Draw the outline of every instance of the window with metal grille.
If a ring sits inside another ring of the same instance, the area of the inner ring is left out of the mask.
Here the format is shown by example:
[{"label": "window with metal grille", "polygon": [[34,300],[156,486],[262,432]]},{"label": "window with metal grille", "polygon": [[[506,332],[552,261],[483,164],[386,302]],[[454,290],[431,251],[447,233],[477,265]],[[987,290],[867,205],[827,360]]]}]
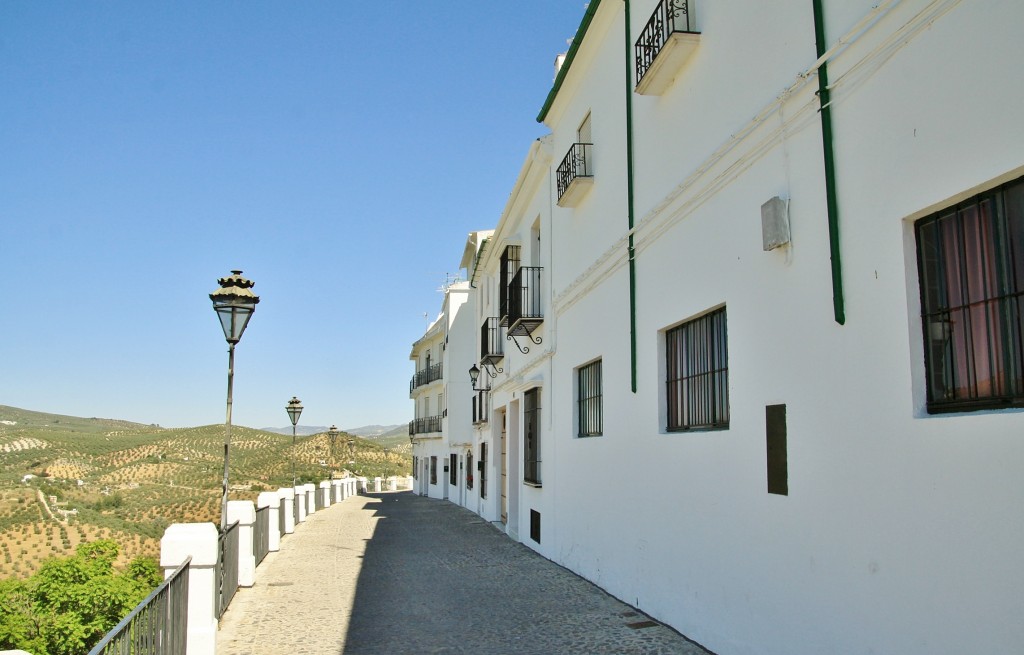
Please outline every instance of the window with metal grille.
[{"label": "window with metal grille", "polygon": [[480,443],[480,460],[478,464],[478,468],[480,473],[480,497],[485,499],[487,490],[486,488],[487,456],[487,443]]},{"label": "window with metal grille", "polygon": [[927,382],[927,409],[931,413],[1024,406],[1024,177],[919,220],[915,225],[921,299],[925,363]]},{"label": "window with metal grille", "polygon": [[524,392],[524,481],[537,485],[541,484],[540,460],[540,391],[537,387]]},{"label": "window with metal grille", "polygon": [[598,360],[577,369],[577,418],[578,428],[577,435],[581,437],[600,436],[603,431],[603,404],[602,392],[603,388],[602,373],[602,360]]},{"label": "window with metal grille", "polygon": [[430,456],[430,485],[437,485],[437,456]]},{"label": "window with metal grille", "polygon": [[457,472],[458,457],[456,453],[452,453],[449,457],[449,484],[453,486],[457,485],[458,481]]},{"label": "window with metal grille", "polygon": [[466,483],[467,489],[472,489],[474,485],[473,462],[473,455],[471,450],[466,452]]},{"label": "window with metal grille", "polygon": [[667,411],[666,430],[671,431],[682,431],[694,429],[723,429],[729,427],[728,370],[726,312],[724,307],[666,331],[666,391]]}]

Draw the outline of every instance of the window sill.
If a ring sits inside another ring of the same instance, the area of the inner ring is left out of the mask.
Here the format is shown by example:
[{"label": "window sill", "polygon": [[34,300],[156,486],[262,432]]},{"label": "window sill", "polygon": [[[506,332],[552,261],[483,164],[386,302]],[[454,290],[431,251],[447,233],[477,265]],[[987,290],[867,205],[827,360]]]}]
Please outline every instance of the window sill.
[{"label": "window sill", "polygon": [[524,480],[523,484],[530,487],[539,489],[542,488],[542,484],[539,482],[530,481],[526,481]]}]

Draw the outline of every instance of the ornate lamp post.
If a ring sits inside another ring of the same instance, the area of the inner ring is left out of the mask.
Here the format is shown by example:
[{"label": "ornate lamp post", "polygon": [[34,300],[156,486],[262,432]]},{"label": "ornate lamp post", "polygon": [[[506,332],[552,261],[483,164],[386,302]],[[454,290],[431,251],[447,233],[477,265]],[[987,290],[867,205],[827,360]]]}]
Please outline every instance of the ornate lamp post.
[{"label": "ornate lamp post", "polygon": [[349,439],[347,443],[348,443],[349,457],[349,464],[355,465],[355,444],[353,439]]},{"label": "ornate lamp post", "polygon": [[240,270],[233,270],[231,276],[218,279],[220,287],[209,295],[222,326],[225,338],[229,345],[229,360],[224,449],[224,466],[220,528],[222,532],[226,529],[228,492],[230,435],[232,415],[232,400],[234,357],[235,346],[239,341],[260,299],[251,290],[255,283],[242,277]]},{"label": "ornate lamp post", "polygon": [[476,385],[480,373],[480,369],[474,364],[469,370],[469,374],[471,379],[472,389],[475,391],[481,391],[481,389],[478,389]]},{"label": "ornate lamp post", "polygon": [[303,409],[301,402],[297,397],[294,396],[286,405],[286,409],[293,427],[293,435],[291,455],[292,483],[293,488],[296,484],[295,468],[294,459],[294,454],[296,442],[296,426]]},{"label": "ornate lamp post", "polygon": [[[328,430],[327,434],[329,438],[330,444],[330,458],[333,464],[335,450],[335,446],[337,438],[339,434],[339,431],[333,423]],[[333,472],[332,475],[333,478]]]}]

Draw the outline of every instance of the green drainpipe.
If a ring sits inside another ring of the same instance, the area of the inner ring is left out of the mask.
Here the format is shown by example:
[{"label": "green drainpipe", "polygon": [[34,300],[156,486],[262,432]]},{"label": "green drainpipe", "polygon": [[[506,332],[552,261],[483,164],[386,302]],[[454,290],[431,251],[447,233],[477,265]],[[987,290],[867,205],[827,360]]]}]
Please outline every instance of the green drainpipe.
[{"label": "green drainpipe", "polygon": [[629,235],[628,248],[630,319],[631,388],[633,393],[637,393],[637,346],[636,323],[636,278],[634,239],[633,231],[635,218],[634,205],[633,137],[632,104],[633,91],[632,84],[632,50],[630,20],[630,0],[624,0],[625,8],[626,119],[627,171],[627,194]]},{"label": "green drainpipe", "polygon": [[[828,219],[834,314],[835,321],[843,326],[846,320],[845,313],[840,250],[833,139],[827,69],[827,63],[823,61],[818,69],[820,111],[822,132],[826,198]],[[821,58],[826,51],[822,0],[812,0],[813,6],[817,57]]]}]

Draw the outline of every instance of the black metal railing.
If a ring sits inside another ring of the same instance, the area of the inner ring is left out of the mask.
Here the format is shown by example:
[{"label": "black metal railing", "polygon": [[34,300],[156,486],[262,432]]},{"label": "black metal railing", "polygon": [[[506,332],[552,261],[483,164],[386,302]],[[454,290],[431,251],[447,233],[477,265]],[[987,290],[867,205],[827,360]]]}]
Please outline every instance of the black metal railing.
[{"label": "black metal railing", "polygon": [[189,574],[191,557],[189,557],[162,583],[123,619],[90,651],[88,655],[186,655]]},{"label": "black metal railing", "polygon": [[443,364],[439,362],[430,366],[415,373],[410,382],[410,393],[415,389],[419,387],[430,383],[443,377]]},{"label": "black metal railing", "polygon": [[515,332],[516,323],[525,320],[536,322],[543,319],[543,315],[541,307],[541,277],[542,267],[521,267],[513,278],[509,288],[509,333]]},{"label": "black metal railing", "polygon": [[498,361],[504,357],[503,348],[502,330],[499,317],[487,317],[481,327],[481,345],[480,358],[482,362],[489,364]]},{"label": "black metal railing", "polygon": [[472,399],[473,408],[472,413],[473,419],[473,423],[476,424],[487,422],[489,413],[488,390],[484,389],[476,393]]},{"label": "black metal railing", "polygon": [[218,541],[219,551],[219,560],[217,568],[216,584],[216,600],[217,618],[220,618],[230,603],[238,587],[239,541],[238,521],[227,527],[225,531],[219,535]]},{"label": "black metal railing", "polygon": [[256,510],[256,518],[254,526],[253,539],[253,554],[255,558],[255,562],[257,566],[261,563],[269,551],[270,523],[270,507],[264,507]]},{"label": "black metal railing", "polygon": [[286,507],[284,498],[280,498],[278,512],[278,534],[281,535],[285,534],[286,527],[285,514],[285,507]]},{"label": "black metal railing", "polygon": [[635,60],[636,78],[635,83],[639,83],[651,66],[672,33],[678,32],[687,33],[694,33],[695,22],[693,18],[692,7],[692,0],[661,0],[635,44]]},{"label": "black metal railing", "polygon": [[295,523],[298,523],[299,519],[300,505],[299,493],[296,493],[293,497],[293,518]]},{"label": "black metal railing", "polygon": [[440,433],[442,430],[442,416],[432,416],[430,417],[423,417],[415,419],[409,423],[409,436],[428,433]]},{"label": "black metal railing", "polygon": [[568,189],[570,185],[576,178],[585,177],[593,177],[592,143],[574,143],[563,159],[556,172],[558,199],[561,199]]}]

